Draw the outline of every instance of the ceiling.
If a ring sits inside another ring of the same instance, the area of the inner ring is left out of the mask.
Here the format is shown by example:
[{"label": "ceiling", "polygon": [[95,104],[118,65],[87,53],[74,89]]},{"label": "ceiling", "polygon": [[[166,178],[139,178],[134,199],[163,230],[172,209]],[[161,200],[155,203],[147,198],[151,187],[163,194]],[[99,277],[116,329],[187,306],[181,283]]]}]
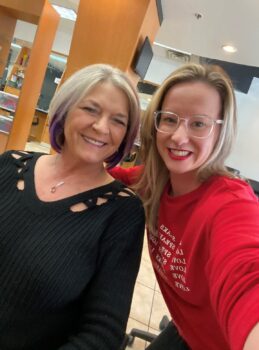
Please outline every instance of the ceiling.
[{"label": "ceiling", "polygon": [[[156,37],[155,42],[169,47],[187,52],[199,56],[253,66],[259,67],[259,0],[219,0],[215,1],[211,0],[161,0],[164,19]],[[74,9],[77,12],[79,0],[50,0],[51,3]],[[220,48],[225,44],[232,44],[237,48],[237,52],[232,54],[226,53]],[[166,50],[154,45],[154,51],[156,55],[166,56]],[[201,14],[201,18],[197,19],[196,13]]]},{"label": "ceiling", "polygon": [[[155,41],[160,44],[200,56],[252,66],[259,66],[259,0],[219,0],[215,1],[211,0],[161,0],[164,18],[164,20],[157,34]],[[237,48],[237,52],[232,54],[226,53],[221,49],[223,44],[232,44]],[[198,13],[202,15],[199,19],[194,15]]]},{"label": "ceiling", "polygon": [[[259,78],[259,0],[156,0],[161,2],[163,17],[163,21],[156,36],[153,48],[155,58],[159,61],[166,60],[170,63],[176,63],[176,59],[174,54],[169,56],[171,49],[190,53],[191,61],[207,63],[207,62],[219,64],[226,70],[232,79],[237,90],[244,93],[248,92],[254,77]],[[77,12],[80,0],[49,0],[51,3],[66,7],[71,8]],[[62,19],[59,28],[60,31],[72,32],[73,26],[70,21]],[[234,53],[230,54],[222,50],[222,45],[229,44],[234,45],[238,50]],[[154,83],[158,83],[149,76],[145,78]],[[162,63],[159,68],[162,70]]]},{"label": "ceiling", "polygon": [[[259,0],[155,0],[161,3],[163,15],[163,21],[157,33],[153,46],[154,57],[156,61],[160,62],[158,71],[167,76],[167,72],[163,70],[163,66],[162,61],[167,61],[167,65],[184,63],[184,61],[178,62],[181,58],[169,54],[176,50],[190,53],[191,61],[207,63],[207,62],[219,64],[227,71],[234,83],[235,88],[240,92],[247,93],[255,76],[259,79]],[[50,3],[70,8],[77,12],[80,0],[49,0]],[[58,30],[61,33],[72,34],[74,26],[74,22],[61,18]],[[226,44],[234,45],[238,50],[231,54],[223,51],[221,47]],[[159,84],[152,75],[153,68],[151,63],[148,73],[152,71],[144,78],[153,83]],[[53,60],[52,65],[58,66],[61,70],[64,63]]]}]

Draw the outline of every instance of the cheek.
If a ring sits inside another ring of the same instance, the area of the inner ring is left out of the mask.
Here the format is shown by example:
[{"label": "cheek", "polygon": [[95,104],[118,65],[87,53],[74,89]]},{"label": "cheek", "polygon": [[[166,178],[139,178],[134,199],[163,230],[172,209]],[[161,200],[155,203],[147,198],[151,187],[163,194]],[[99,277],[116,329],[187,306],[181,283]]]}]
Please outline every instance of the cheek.
[{"label": "cheek", "polygon": [[121,144],[125,139],[127,135],[127,130],[123,130],[125,131],[117,131],[114,135],[114,139],[115,139],[117,143]]},{"label": "cheek", "polygon": [[160,147],[163,140],[163,137],[162,139],[160,132],[159,134],[157,133],[155,137],[156,137],[156,144],[157,148]]},{"label": "cheek", "polygon": [[218,135],[213,135],[213,137],[206,142],[206,143],[201,146],[200,145],[200,149],[202,153],[206,158],[210,157],[210,156],[214,149],[216,145],[218,139]]},{"label": "cheek", "polygon": [[161,152],[159,151],[166,148],[165,144],[166,140],[169,137],[161,133],[157,133],[156,136],[156,146],[158,150],[159,154]]}]

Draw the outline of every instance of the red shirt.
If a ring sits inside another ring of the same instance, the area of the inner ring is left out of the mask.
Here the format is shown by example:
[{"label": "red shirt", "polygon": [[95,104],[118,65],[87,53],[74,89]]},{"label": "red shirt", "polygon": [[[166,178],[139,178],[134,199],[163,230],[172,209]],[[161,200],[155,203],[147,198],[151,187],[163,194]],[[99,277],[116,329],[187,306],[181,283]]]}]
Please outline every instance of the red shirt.
[{"label": "red shirt", "polygon": [[[192,350],[242,350],[247,336],[253,327],[259,320],[259,203],[250,186],[245,181],[219,176],[213,176],[197,189],[185,195],[174,197],[168,195],[169,186],[165,188],[160,204],[157,237],[148,232],[149,252],[161,291],[173,319],[183,337],[187,342]],[[117,178],[126,177],[128,185],[135,176],[139,168],[122,170],[116,168],[111,174]]]}]

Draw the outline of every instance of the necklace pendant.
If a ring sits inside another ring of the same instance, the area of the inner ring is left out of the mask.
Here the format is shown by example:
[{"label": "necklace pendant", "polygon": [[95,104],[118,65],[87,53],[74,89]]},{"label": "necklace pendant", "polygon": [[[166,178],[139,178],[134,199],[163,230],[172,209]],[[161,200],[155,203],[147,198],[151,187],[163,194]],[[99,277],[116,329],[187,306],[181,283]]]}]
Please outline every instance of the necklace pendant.
[{"label": "necklace pendant", "polygon": [[55,193],[56,191],[56,186],[52,186],[54,187],[51,187],[50,191],[51,193]]},{"label": "necklace pendant", "polygon": [[65,182],[63,181],[60,182],[50,188],[50,192],[53,193],[55,193],[58,187],[62,186],[62,184],[63,186]]}]

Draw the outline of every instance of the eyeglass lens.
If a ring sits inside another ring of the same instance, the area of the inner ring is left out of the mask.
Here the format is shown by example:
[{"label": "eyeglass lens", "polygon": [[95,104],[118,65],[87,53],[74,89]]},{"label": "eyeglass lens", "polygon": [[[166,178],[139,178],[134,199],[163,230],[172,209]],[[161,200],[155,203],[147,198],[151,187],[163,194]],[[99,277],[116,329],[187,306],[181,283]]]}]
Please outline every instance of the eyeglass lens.
[{"label": "eyeglass lens", "polygon": [[200,137],[207,137],[210,133],[213,127],[213,120],[208,117],[204,116],[193,116],[186,118],[181,118],[177,115],[173,113],[157,112],[155,120],[156,122],[156,126],[157,130],[162,132],[169,133],[174,133],[179,126],[181,121],[185,121],[187,128],[188,132],[191,136]]}]

